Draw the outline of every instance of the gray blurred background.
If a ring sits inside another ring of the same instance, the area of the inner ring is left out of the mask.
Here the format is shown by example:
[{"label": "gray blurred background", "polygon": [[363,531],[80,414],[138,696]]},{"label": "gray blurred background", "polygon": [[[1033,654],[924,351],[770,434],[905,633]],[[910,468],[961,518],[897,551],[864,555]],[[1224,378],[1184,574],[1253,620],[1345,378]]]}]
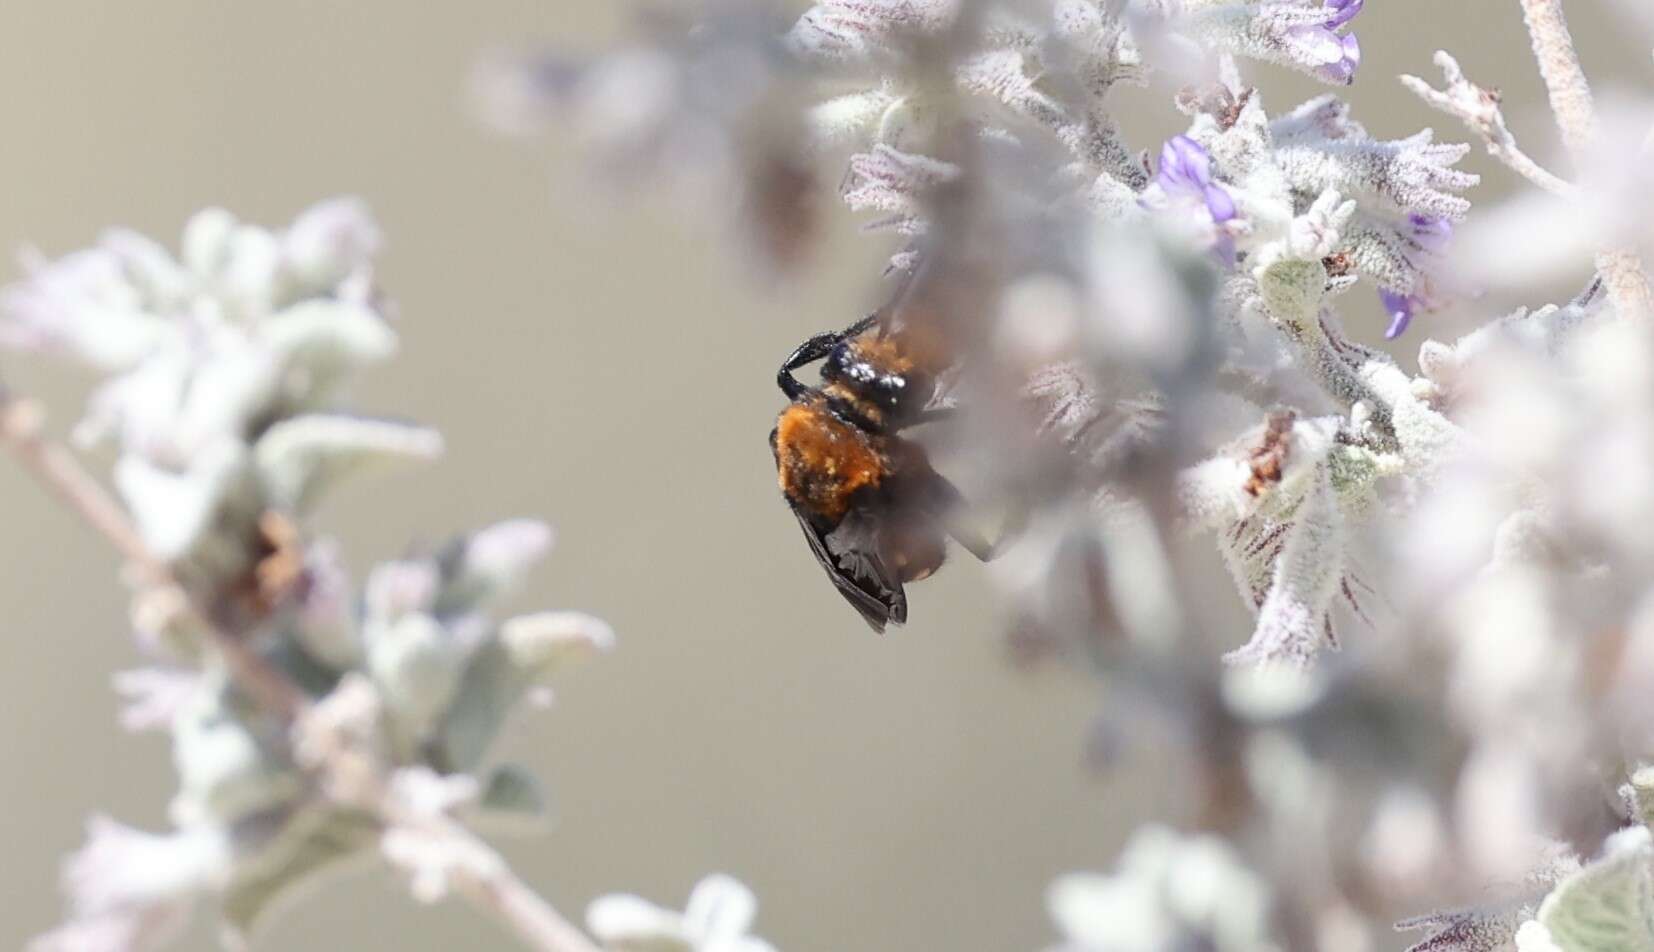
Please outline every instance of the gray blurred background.
[{"label": "gray blurred background", "polygon": [[[1174,790],[1176,778],[1148,770],[1096,775],[1081,756],[1095,700],[1085,679],[1057,668],[1025,672],[1009,666],[983,569],[966,557],[913,591],[912,625],[875,638],[823,579],[777,495],[765,436],[780,402],[771,378],[781,355],[810,332],[846,324],[863,305],[882,247],[837,217],[826,267],[803,283],[755,292],[716,234],[688,223],[662,195],[643,191],[625,201],[586,186],[578,157],[555,139],[535,146],[492,138],[469,115],[465,90],[472,65],[489,50],[543,45],[592,50],[626,32],[629,5],[608,0],[464,2],[58,2],[0,6],[0,249],[31,243],[54,255],[89,243],[105,224],[127,224],[172,243],[188,214],[210,203],[276,226],[318,197],[355,192],[370,201],[390,235],[382,281],[401,306],[405,355],[358,389],[360,406],[429,422],[445,431],[451,452],[441,464],[347,487],[317,521],[340,536],[356,565],[505,516],[540,514],[560,529],[559,548],[517,605],[580,608],[605,616],[620,632],[620,651],[560,680],[556,708],[517,721],[500,755],[534,765],[554,793],[560,823],[547,834],[505,844],[522,875],[573,916],[601,892],[626,888],[674,906],[703,872],[728,870],[760,892],[759,932],[786,950],[1027,950],[1052,937],[1041,898],[1048,880],[1069,868],[1106,868],[1131,824]],[[164,740],[119,732],[109,675],[136,663],[110,553],[8,465],[0,465],[1,559],[0,693],[11,713],[0,737],[0,947],[13,948],[57,918],[56,869],[92,810],[157,828],[173,784]],[[1357,26],[1367,57],[1350,98],[1374,134],[1395,137],[1433,123],[1448,140],[1464,136],[1399,90],[1395,72],[1430,74],[1434,47],[1454,49],[1473,78],[1503,86],[1512,123],[1531,152],[1556,156],[1515,0],[1370,0]],[[332,879],[263,934],[260,948],[510,948],[510,939],[460,905],[415,908],[386,877]],[[1589,1],[1569,9],[1597,84],[1651,86],[1647,52]],[[84,377],[9,356],[5,377],[50,399],[59,429],[78,416]],[[1313,85],[1262,67],[1254,70],[1275,109],[1315,92]],[[1142,146],[1173,127],[1170,107],[1145,99]],[[1477,151],[1468,167],[1489,174],[1480,198],[1507,192],[1511,181]],[[1371,340],[1383,327],[1373,306],[1351,317]],[[1403,349],[1443,330],[1422,319]],[[212,948],[212,930],[198,927],[191,948]]]}]

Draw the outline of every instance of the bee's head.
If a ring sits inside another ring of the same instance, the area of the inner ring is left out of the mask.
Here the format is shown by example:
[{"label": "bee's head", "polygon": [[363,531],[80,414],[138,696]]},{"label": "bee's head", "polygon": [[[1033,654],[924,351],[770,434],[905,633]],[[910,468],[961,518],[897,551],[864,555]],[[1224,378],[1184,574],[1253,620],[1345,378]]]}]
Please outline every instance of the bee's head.
[{"label": "bee's head", "polygon": [[884,340],[870,346],[864,345],[859,338],[839,343],[825,359],[821,373],[825,381],[838,384],[879,410],[886,419],[899,420],[916,414],[928,404],[934,392],[934,383],[930,375],[912,368],[907,361],[900,360],[897,349]]}]

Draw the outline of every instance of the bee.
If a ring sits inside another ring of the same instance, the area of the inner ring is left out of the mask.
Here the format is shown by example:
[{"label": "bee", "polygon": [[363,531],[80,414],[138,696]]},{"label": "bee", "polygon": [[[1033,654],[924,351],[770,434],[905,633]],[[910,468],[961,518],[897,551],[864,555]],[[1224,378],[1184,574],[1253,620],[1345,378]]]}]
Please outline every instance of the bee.
[{"label": "bee", "polygon": [[[904,430],[949,416],[952,407],[930,407],[939,374],[948,368],[947,354],[916,327],[893,327],[887,317],[877,313],[840,332],[811,336],[787,357],[776,378],[788,401],[769,437],[782,494],[797,518],[815,556],[842,595],[877,633],[907,619],[906,583],[927,578],[943,564],[949,535],[983,561],[991,559],[995,547],[953,518],[963,501],[956,487],[933,469],[922,445],[902,435]],[[810,387],[794,377],[794,370],[821,360],[820,387]]]}]

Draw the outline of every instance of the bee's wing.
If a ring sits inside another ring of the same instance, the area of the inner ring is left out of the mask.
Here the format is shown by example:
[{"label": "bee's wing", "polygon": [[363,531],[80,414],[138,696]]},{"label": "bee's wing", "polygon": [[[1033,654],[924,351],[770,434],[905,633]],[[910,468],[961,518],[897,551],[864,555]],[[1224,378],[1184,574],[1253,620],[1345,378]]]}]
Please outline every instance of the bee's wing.
[{"label": "bee's wing", "polygon": [[795,514],[815,556],[840,592],[876,632],[882,633],[888,623],[902,624],[906,622],[907,606],[901,583],[886,568],[871,547],[850,547],[837,557],[830,551],[824,536],[803,514],[795,509]]}]

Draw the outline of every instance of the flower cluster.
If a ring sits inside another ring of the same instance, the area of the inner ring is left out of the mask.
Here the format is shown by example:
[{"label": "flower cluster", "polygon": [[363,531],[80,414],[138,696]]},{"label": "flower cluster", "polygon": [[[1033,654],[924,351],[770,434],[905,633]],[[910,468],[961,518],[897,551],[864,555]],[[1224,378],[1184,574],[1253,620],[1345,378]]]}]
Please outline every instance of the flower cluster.
[{"label": "flower cluster", "polygon": [[[1183,0],[954,3],[950,0],[818,0],[775,42],[767,33],[744,48],[765,70],[766,92],[677,88],[686,104],[704,96],[728,109],[673,109],[666,129],[696,125],[704,142],[782,129],[795,168],[835,165],[843,201],[897,238],[891,265],[909,276],[901,297],[952,336],[961,358],[948,396],[974,483],[1028,511],[1027,530],[997,564],[1022,648],[1084,659],[1106,686],[1100,733],[1115,760],[1148,723],[1170,738],[1188,786],[1176,809],[1217,836],[1190,840],[1156,829],[1132,841],[1117,876],[1065,879],[1051,894],[1071,949],[1371,947],[1377,927],[1445,899],[1485,895],[1488,882],[1524,884],[1471,909],[1406,919],[1429,933],[1416,949],[1607,949],[1649,945],[1646,811],[1600,802],[1601,781],[1650,758],[1648,555],[1650,435],[1648,292],[1636,255],[1648,251],[1644,150],[1648,121],[1601,125],[1599,152],[1577,186],[1545,171],[1517,148],[1492,92],[1472,84],[1444,53],[1445,90],[1406,80],[1431,106],[1464,120],[1498,159],[1571,205],[1530,203],[1481,225],[1470,219],[1468,145],[1439,142],[1430,128],[1394,139],[1369,132],[1336,94],[1280,109],[1251,63],[1284,67],[1337,87],[1357,80],[1363,0]],[[1388,340],[1418,333],[1424,316],[1482,286],[1586,269],[1593,255],[1600,278],[1573,303],[1498,318],[1453,344],[1424,341],[1418,371],[1343,329],[1342,295],[1364,282],[1384,307]],[[1131,143],[1115,90],[1170,82],[1186,127],[1163,144]],[[1183,538],[1210,533],[1254,623],[1243,638],[1205,596]],[[1528,10],[1549,83],[1559,83],[1556,37]],[[654,53],[687,77],[695,60],[662,43]],[[606,124],[593,99],[580,99],[580,122]]]},{"label": "flower cluster", "polygon": [[105,375],[74,435],[84,445],[111,437],[118,445],[115,483],[153,555],[172,564],[201,593],[257,588],[251,555],[271,541],[259,521],[267,512],[301,516],[337,476],[375,460],[432,458],[442,450],[439,436],[425,428],[342,412],[335,403],[352,373],[393,356],[398,340],[373,283],[371,264],[382,238],[362,203],[344,198],[316,205],[281,233],[241,223],[222,209],[202,212],[189,221],[179,255],[132,231],[111,230],[97,246],[52,262],[32,261],[29,278],[5,291],[0,335],[10,346],[70,356]]},{"label": "flower cluster", "polygon": [[[199,897],[215,895],[230,930],[248,932],[292,885],[377,842],[388,861],[409,873],[416,896],[434,898],[476,858],[470,841],[443,834],[444,824],[472,816],[536,814],[542,801],[531,774],[517,766],[487,764],[487,750],[508,712],[569,660],[611,647],[613,635],[601,621],[579,613],[551,612],[497,620],[488,606],[516,587],[551,546],[551,530],[533,519],[504,522],[374,568],[358,592],[340,565],[336,542],[309,534],[306,515],[337,476],[376,460],[432,457],[442,446],[435,433],[410,424],[358,416],[338,406],[352,372],[392,355],[397,340],[370,272],[380,232],[360,202],[339,200],[316,205],[284,232],[269,232],[214,209],[192,218],[177,258],[141,235],[111,231],[96,248],[43,264],[3,295],[4,335],[10,345],[73,356],[106,374],[76,435],[116,442],[115,483],[143,545],[157,564],[134,596],[134,621],[154,665],[119,676],[125,726],[168,731],[180,788],[169,809],[173,831],[152,835],[98,816],[65,873],[71,921],[35,943],[38,950],[137,950],[157,947],[180,928]],[[299,694],[291,710],[270,710],[225,649],[242,644],[270,676]]]}]

